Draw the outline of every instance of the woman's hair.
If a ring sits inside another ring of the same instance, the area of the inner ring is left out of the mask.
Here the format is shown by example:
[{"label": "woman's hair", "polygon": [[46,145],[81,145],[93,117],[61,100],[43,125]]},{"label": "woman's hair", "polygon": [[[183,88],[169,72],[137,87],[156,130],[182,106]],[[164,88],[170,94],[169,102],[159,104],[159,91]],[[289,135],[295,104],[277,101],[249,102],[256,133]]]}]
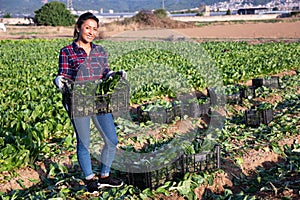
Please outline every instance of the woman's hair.
[{"label": "woman's hair", "polygon": [[78,27],[78,29],[81,29],[82,24],[86,21],[86,20],[91,19],[95,20],[97,23],[98,28],[99,26],[99,19],[93,14],[89,12],[87,12],[81,15],[80,16],[77,21],[75,25],[73,37],[76,39],[78,39],[79,35],[79,32],[78,32],[76,27]]}]

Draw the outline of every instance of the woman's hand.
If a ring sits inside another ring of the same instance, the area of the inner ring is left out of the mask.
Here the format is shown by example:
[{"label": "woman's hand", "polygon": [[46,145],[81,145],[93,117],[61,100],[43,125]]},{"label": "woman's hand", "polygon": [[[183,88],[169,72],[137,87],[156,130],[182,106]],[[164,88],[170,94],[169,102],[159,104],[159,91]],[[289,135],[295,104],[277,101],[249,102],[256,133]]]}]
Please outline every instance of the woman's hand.
[{"label": "woman's hand", "polygon": [[54,81],[55,84],[57,88],[61,91],[63,91],[63,88],[67,82],[67,80],[62,76],[57,76]]},{"label": "woman's hand", "polygon": [[123,78],[126,80],[127,79],[127,75],[126,71],[122,70],[118,71],[117,74],[118,74]]}]

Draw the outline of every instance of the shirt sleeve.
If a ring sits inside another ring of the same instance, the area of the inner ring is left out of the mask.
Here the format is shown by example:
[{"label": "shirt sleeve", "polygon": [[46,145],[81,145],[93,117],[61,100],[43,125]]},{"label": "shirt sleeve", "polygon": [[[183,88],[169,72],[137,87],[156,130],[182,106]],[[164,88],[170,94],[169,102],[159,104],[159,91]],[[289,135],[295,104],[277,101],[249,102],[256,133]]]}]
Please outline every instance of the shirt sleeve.
[{"label": "shirt sleeve", "polygon": [[72,78],[68,73],[68,72],[70,69],[69,65],[68,56],[64,50],[62,49],[61,48],[59,56],[59,60],[58,75],[64,76],[64,77],[68,78]]}]

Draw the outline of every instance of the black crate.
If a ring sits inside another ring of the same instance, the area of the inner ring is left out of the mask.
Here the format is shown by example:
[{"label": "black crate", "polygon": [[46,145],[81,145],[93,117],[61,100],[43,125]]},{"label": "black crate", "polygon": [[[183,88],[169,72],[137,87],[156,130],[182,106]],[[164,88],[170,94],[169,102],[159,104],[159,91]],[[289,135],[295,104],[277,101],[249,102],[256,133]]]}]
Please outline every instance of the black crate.
[{"label": "black crate", "polygon": [[255,78],[253,79],[252,80],[252,86],[255,88],[262,87],[263,85],[263,78]]},{"label": "black crate", "polygon": [[232,104],[241,104],[242,100],[241,101],[241,97],[239,93],[235,93],[237,94],[231,94],[227,95],[227,103]]},{"label": "black crate", "polygon": [[153,171],[149,171],[142,173],[136,173],[132,171],[127,172],[126,179],[127,184],[136,186],[141,189],[145,189],[147,188],[154,189],[161,186],[165,184],[166,181],[173,181],[177,179],[182,179],[186,172],[192,172],[190,173],[220,168],[220,147],[217,143],[212,150],[208,152],[204,152],[191,155],[182,155],[177,159],[173,162],[159,169]]},{"label": "black crate", "polygon": [[[144,104],[142,105],[137,107],[137,118],[139,123],[144,122],[151,121],[154,123],[171,123],[175,118],[175,109],[173,106],[169,108],[164,108],[163,106],[151,104]],[[147,109],[150,107],[151,105],[151,109]]]},{"label": "black crate", "polygon": [[267,110],[263,110],[262,113],[262,123],[267,125],[268,124],[273,120],[273,116],[274,114],[272,109],[265,109]]},{"label": "black crate", "polygon": [[244,99],[255,98],[256,96],[255,91],[255,87],[251,86],[249,87],[242,87],[239,89],[240,93],[240,97],[242,101]]},{"label": "black crate", "polygon": [[142,104],[144,105],[140,105],[138,106],[136,111],[138,112],[136,113],[137,115],[138,122],[145,122],[150,121],[150,119],[149,112],[145,112],[144,110],[145,110],[148,104]]},{"label": "black crate", "polygon": [[198,172],[207,170],[211,170],[215,169],[220,168],[220,147],[217,143],[212,150],[195,154],[189,155],[184,155],[183,157],[184,173],[189,172],[193,173],[194,172]]},{"label": "black crate", "polygon": [[181,117],[183,117],[185,115],[190,116],[188,117],[196,118],[200,117],[200,112],[199,105],[197,101],[197,99],[192,99],[191,102],[182,102],[180,108],[181,106]]},{"label": "black crate", "polygon": [[113,116],[116,117],[124,117],[125,114],[128,114],[130,102],[130,90],[128,82],[124,81],[120,81],[114,91],[110,96],[110,101],[108,110],[111,111]]},{"label": "black crate", "polygon": [[181,102],[176,100],[174,101],[172,101],[172,106],[174,114],[174,117],[182,117],[182,115]]},{"label": "black crate", "polygon": [[275,88],[280,88],[279,77],[277,76],[272,76],[269,78],[264,78],[264,83],[262,84],[266,87]]},{"label": "black crate", "polygon": [[183,168],[182,157],[181,155],[178,159],[168,165],[156,170],[142,173],[127,172],[127,182],[129,185],[133,185],[141,189],[145,189],[147,188],[154,189],[160,186],[164,185],[165,182],[174,180],[183,176]]},{"label": "black crate", "polygon": [[245,121],[247,126],[256,127],[257,127],[261,124],[261,120],[262,116],[261,117],[261,112],[258,111],[254,109],[249,109],[251,110],[246,110],[245,113]]},{"label": "black crate", "polygon": [[207,88],[207,94],[210,100],[210,105],[213,106],[224,106],[227,102],[227,95],[224,93],[219,93],[221,92],[217,93],[215,89],[216,88]]},{"label": "black crate", "polygon": [[207,102],[200,104],[199,105],[200,116],[206,115],[209,114],[210,110],[210,101],[207,101]]},{"label": "black crate", "polygon": [[186,115],[193,118],[198,118],[201,116],[208,114],[210,110],[210,101],[208,100],[206,100],[206,102],[198,104],[198,99],[192,97],[190,101],[189,100],[179,101],[174,101],[173,106],[174,116],[177,117],[184,117],[184,115]]},{"label": "black crate", "polygon": [[161,123],[161,124],[169,122],[167,120],[169,117],[167,115],[172,113],[167,111],[170,109],[166,108],[162,107],[164,106],[156,106],[147,113],[149,113],[149,117],[152,122],[155,123]]},{"label": "black crate", "polygon": [[[193,118],[197,118],[200,117],[199,105],[197,97],[192,93],[185,93],[187,94],[182,94],[178,96],[176,100],[178,108],[177,106],[176,116],[178,116],[182,117],[186,115]],[[180,112],[177,111],[180,110]]]},{"label": "black crate", "polygon": [[217,97],[217,96],[213,88],[208,88],[207,90],[208,96],[210,99],[210,105],[213,106],[217,105],[218,100]]},{"label": "black crate", "polygon": [[263,78],[258,78],[252,79],[252,86],[255,88],[261,87],[263,86],[273,88],[280,88],[279,77],[277,76],[273,76],[269,77]]},{"label": "black crate", "polygon": [[73,82],[73,88],[71,92],[71,102],[72,100],[71,115],[73,117],[79,117],[90,116],[105,113],[113,113],[114,116],[120,116],[122,112],[127,112],[129,109],[129,98],[130,100],[129,91],[129,84],[125,80],[121,79],[118,84],[113,91],[108,94],[97,94],[97,90],[98,84],[102,84],[95,81],[91,81]]},{"label": "black crate", "polygon": [[258,110],[253,107],[249,110],[246,110],[245,113],[245,121],[247,126],[256,127],[257,127],[261,124],[266,124],[266,125],[270,123],[273,119],[273,111],[272,109]]}]

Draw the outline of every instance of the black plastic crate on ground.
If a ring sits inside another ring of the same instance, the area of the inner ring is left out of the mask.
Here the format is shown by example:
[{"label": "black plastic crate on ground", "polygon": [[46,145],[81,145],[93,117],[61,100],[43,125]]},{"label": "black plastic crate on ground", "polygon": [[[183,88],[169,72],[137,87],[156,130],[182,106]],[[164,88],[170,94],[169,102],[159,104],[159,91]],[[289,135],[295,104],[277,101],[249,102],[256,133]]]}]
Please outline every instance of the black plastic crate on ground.
[{"label": "black plastic crate on ground", "polygon": [[182,116],[186,115],[193,118],[198,118],[209,113],[210,111],[210,102],[208,99],[207,101],[199,104],[197,99],[193,99],[193,101],[189,102],[180,102],[180,103],[175,109],[175,116],[184,117]]},{"label": "black plastic crate on ground", "polygon": [[159,169],[142,173],[127,172],[127,182],[128,184],[133,185],[141,189],[145,189],[147,188],[154,189],[165,184],[166,181],[170,181],[174,180],[178,178],[182,178],[183,173],[183,169],[182,156],[177,159],[177,160],[170,164]]},{"label": "black plastic crate on ground", "polygon": [[148,104],[144,104],[142,105],[137,107],[137,118],[139,123],[144,122],[151,121],[154,123],[171,123],[175,118],[175,109],[173,106],[169,108],[166,108],[160,105]]},{"label": "black plastic crate on ground", "polygon": [[252,80],[252,86],[255,88],[262,87],[263,85],[263,78],[255,78],[253,79]]},{"label": "black plastic crate on ground", "polygon": [[247,126],[256,127],[257,127],[261,124],[266,124],[266,125],[270,123],[273,119],[273,111],[272,109],[258,110],[254,107],[249,110],[246,110],[245,113],[245,122]]},{"label": "black plastic crate on ground", "polygon": [[274,114],[272,109],[265,109],[267,110],[262,110],[262,123],[264,124],[268,124],[273,120],[273,116]]},{"label": "black plastic crate on ground", "polygon": [[182,102],[180,106],[181,110],[181,117],[184,117],[182,116],[186,115],[190,117],[195,118],[201,117],[200,116],[199,104],[196,101],[196,99],[194,99],[190,102]]},{"label": "black plastic crate on ground", "polygon": [[[226,94],[224,93],[221,94],[220,92],[215,92],[218,91],[214,88],[207,88],[207,93],[210,100],[210,105],[213,106],[224,106],[227,102],[228,104],[228,98]],[[236,101],[236,98],[239,98],[239,95],[234,95],[236,96],[233,96],[234,101]]]},{"label": "black plastic crate on ground", "polygon": [[245,122],[247,126],[256,127],[258,127],[261,123],[261,112],[258,112],[258,111],[254,109],[249,109],[251,110],[246,110],[245,113]]},{"label": "black plastic crate on ground", "polygon": [[251,86],[249,87],[244,87],[240,88],[240,96],[241,100],[246,99],[255,98],[256,96],[255,91],[255,87]]},{"label": "black plastic crate on ground", "polygon": [[277,76],[270,76],[272,77],[258,78],[252,79],[252,86],[256,88],[264,86],[266,87],[275,88],[280,88],[279,77]]},{"label": "black plastic crate on ground", "polygon": [[212,150],[195,154],[188,155],[184,155],[183,157],[184,173],[189,172],[193,173],[194,172],[198,172],[207,170],[211,170],[215,169],[220,168],[220,147],[217,143]]},{"label": "black plastic crate on ground", "polygon": [[201,104],[199,104],[200,117],[201,116],[209,114],[210,110],[210,101],[206,101],[208,102],[205,102]]},{"label": "black plastic crate on ground", "polygon": [[242,101],[239,93],[235,93],[237,94],[230,94],[226,96],[227,100],[226,102],[230,104],[241,104]]},{"label": "black plastic crate on ground", "polygon": [[263,85],[267,87],[274,88],[280,88],[279,77],[277,76],[272,76],[268,78],[264,78],[264,82]]},{"label": "black plastic crate on ground", "polygon": [[214,106],[217,105],[218,99],[217,100],[217,95],[214,90],[213,88],[208,88],[210,89],[207,89],[208,96],[210,99],[210,105]]}]

